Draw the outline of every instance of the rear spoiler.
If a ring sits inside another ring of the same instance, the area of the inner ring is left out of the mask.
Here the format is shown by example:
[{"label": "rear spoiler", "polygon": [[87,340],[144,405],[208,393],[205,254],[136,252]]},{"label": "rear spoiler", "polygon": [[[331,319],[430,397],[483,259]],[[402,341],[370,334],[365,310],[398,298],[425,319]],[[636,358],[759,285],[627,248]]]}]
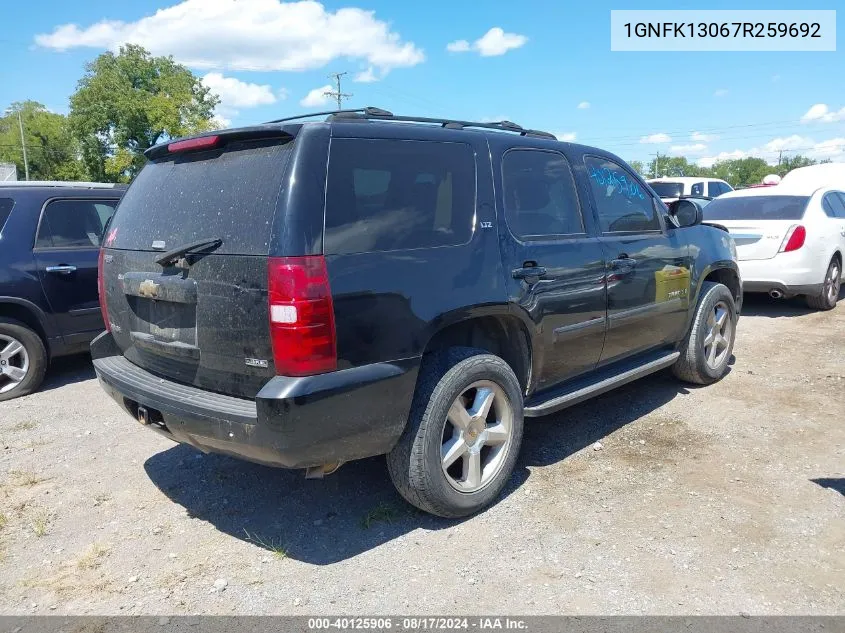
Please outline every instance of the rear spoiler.
[{"label": "rear spoiler", "polygon": [[233,141],[294,138],[302,126],[298,125],[272,126],[267,125],[247,127],[215,131],[193,136],[171,139],[165,142],[157,144],[144,151],[146,158],[153,160],[172,154],[186,152],[220,148]]}]

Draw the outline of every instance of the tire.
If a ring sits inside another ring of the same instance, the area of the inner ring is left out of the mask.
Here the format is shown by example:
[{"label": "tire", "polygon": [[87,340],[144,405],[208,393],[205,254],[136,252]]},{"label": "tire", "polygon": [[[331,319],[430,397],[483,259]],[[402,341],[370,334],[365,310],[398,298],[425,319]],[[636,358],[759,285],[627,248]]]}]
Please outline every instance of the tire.
[{"label": "tire", "polygon": [[[0,401],[10,400],[33,392],[41,385],[46,371],[48,360],[45,346],[39,335],[24,324],[12,319],[0,318],[0,385]],[[10,369],[23,369],[25,373],[22,379],[10,378]],[[11,343],[17,343],[23,348],[9,356],[9,352],[14,350]]]},{"label": "tire", "polygon": [[806,302],[810,308],[818,310],[831,310],[836,306],[841,285],[842,267],[841,261],[837,257],[833,257],[827,269],[822,288],[818,295],[806,295]]},{"label": "tire", "polygon": [[[675,376],[686,382],[703,385],[713,383],[721,379],[727,371],[734,343],[736,331],[736,312],[734,299],[729,289],[723,284],[712,282],[703,282],[701,293],[691,328],[679,349],[681,356],[672,367]],[[724,313],[725,323],[720,326],[716,324],[717,308]],[[717,340],[715,345],[711,342],[710,335],[716,332],[718,327],[719,336],[724,341],[724,345]]]},{"label": "tire", "polygon": [[[456,347],[426,356],[423,361],[407,425],[398,443],[386,457],[390,477],[401,496],[417,508],[441,517],[456,518],[473,514],[491,503],[499,494],[510,477],[517,459],[523,432],[523,398],[519,383],[511,367],[503,359],[479,349]],[[443,467],[444,450],[449,448],[458,456],[448,468]],[[486,401],[492,393],[487,416],[472,416],[480,411],[479,404]],[[469,422],[463,432],[452,422],[454,418]],[[470,417],[458,415],[461,409]]]}]

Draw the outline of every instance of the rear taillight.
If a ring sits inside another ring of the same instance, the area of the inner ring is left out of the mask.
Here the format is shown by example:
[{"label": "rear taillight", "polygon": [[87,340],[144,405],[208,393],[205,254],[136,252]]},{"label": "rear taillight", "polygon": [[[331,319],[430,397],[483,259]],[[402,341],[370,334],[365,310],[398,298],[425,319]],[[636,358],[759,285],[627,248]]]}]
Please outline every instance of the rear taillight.
[{"label": "rear taillight", "polygon": [[300,257],[271,257],[268,261],[268,290],[270,329],[276,374],[290,376],[301,376],[317,374],[335,370],[337,366],[336,340],[333,305],[325,259],[321,256],[304,256]]},{"label": "rear taillight", "polygon": [[98,297],[105,328],[110,333],[111,329],[106,301],[105,283],[103,274],[104,270],[104,255],[105,251],[102,247],[99,252],[98,259],[97,279],[98,285]]},{"label": "rear taillight", "polygon": [[793,225],[789,230],[784,239],[779,252],[791,252],[799,249],[804,245],[806,237],[806,228],[802,225]]}]

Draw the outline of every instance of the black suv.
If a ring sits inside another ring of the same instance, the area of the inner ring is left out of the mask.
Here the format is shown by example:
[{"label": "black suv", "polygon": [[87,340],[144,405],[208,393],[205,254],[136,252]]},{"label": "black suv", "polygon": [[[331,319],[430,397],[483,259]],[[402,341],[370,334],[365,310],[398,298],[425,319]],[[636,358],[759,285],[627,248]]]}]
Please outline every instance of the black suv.
[{"label": "black suv", "polygon": [[105,224],[112,215],[125,187],[98,183],[48,182],[1,182],[0,187],[0,402],[35,391],[42,382],[50,358],[87,351],[91,340],[102,331],[103,323],[98,302],[97,265],[100,241]]},{"label": "black suv", "polygon": [[138,421],[176,441],[270,465],[307,469],[311,477],[328,473],[345,461],[386,453],[390,476],[402,495],[417,507],[442,516],[464,516],[492,502],[510,476],[520,447],[524,418],[548,414],[668,366],[682,379],[705,384],[722,378],[730,359],[742,290],[731,237],[722,229],[701,225],[701,208],[688,200],[667,208],[626,162],[600,149],[558,141],[551,135],[504,122],[495,124],[403,117],[370,108],[332,114],[325,121],[299,122],[289,119],[171,142],[147,150],[149,161],[128,189],[104,241],[101,275],[108,330],[91,344],[96,372],[105,390]]}]

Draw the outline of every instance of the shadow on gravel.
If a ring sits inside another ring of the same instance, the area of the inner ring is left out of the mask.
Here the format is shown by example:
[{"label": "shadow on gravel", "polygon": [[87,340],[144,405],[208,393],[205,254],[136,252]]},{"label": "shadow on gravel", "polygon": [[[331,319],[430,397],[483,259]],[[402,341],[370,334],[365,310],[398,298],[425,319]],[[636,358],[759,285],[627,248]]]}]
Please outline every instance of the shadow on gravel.
[{"label": "shadow on gravel", "polygon": [[38,391],[46,391],[67,385],[92,379],[96,377],[90,354],[80,354],[71,356],[57,358],[50,363],[44,382]]},{"label": "shadow on gravel", "polygon": [[[403,501],[389,481],[383,458],[374,458],[347,463],[337,473],[320,480],[305,480],[302,472],[265,467],[219,455],[204,455],[189,446],[177,445],[148,459],[144,466],[152,482],[173,501],[185,507],[189,514],[236,538],[254,543],[274,554],[322,566],[341,561],[405,536],[407,546],[414,547],[414,530],[439,530],[457,525],[460,521],[440,519],[417,511]],[[661,372],[546,418],[527,419],[522,449],[515,471],[498,501],[519,488],[530,475],[529,467],[555,464],[688,391],[669,372]]]},{"label": "shadow on gravel", "polygon": [[[742,316],[758,316],[774,318],[799,316],[813,313],[818,311],[809,307],[803,297],[795,297],[788,299],[774,299],[765,294],[759,293],[746,293],[743,299]],[[845,285],[839,294],[839,300],[845,300]]]},{"label": "shadow on gravel", "polygon": [[819,478],[810,480],[813,482],[824,488],[829,488],[845,496],[845,478]]}]

